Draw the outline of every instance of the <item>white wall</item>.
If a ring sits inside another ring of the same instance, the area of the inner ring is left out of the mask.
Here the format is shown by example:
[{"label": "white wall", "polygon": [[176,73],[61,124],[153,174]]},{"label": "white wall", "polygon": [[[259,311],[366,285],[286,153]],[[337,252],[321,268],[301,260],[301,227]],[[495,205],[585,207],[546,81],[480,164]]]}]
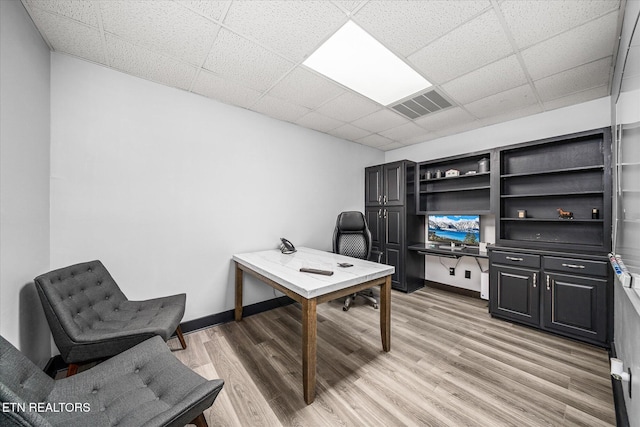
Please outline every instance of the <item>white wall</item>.
[{"label": "white wall", "polygon": [[[186,291],[187,297],[186,321],[232,309],[234,302],[234,280],[231,254],[278,247],[279,237],[286,237],[295,244],[329,250],[336,216],[341,210],[363,209],[364,167],[385,161],[382,152],[193,94],[149,82],[64,55],[52,54],[51,205],[51,268],[100,258],[130,299],[142,299]],[[245,305],[275,297],[272,288],[250,280],[245,289]]]},{"label": "white wall", "polygon": [[[385,162],[407,159],[419,162],[499,147],[524,142],[531,141],[603,127],[610,126],[610,96],[587,102],[473,130],[390,151],[385,153]],[[480,292],[480,271],[489,269],[487,260],[480,260],[481,268],[471,258],[464,258],[460,260],[454,276],[449,276],[448,267],[454,267],[457,261],[428,256],[425,265],[427,279],[446,284]],[[488,243],[495,243],[495,216],[485,214],[481,219],[481,239]],[[465,270],[471,270],[471,279],[465,279]]]},{"label": "white wall", "polygon": [[19,348],[36,363],[41,364],[50,356],[49,333],[34,286],[30,283],[35,276],[47,270],[49,265],[49,101],[50,93],[49,70],[49,50],[20,2],[16,0],[0,2],[0,219],[0,332],[6,339]]}]

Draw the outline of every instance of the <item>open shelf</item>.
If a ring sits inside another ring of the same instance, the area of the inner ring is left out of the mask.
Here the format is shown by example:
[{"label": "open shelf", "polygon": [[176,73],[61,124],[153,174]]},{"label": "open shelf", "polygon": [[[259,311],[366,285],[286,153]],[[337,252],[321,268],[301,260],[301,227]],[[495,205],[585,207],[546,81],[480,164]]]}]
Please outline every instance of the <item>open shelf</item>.
[{"label": "open shelf", "polygon": [[[496,162],[496,170],[499,193],[494,196],[499,220],[496,225],[496,245],[592,252],[596,251],[609,252],[611,245],[611,157],[610,128],[591,131],[503,148],[499,150]],[[559,219],[557,209],[573,212],[573,219]],[[526,218],[518,218],[518,211],[526,210]],[[594,210],[598,211],[598,219],[591,218]]]},{"label": "open shelf", "polygon": [[[416,186],[417,193],[416,197],[417,213],[422,215],[431,214],[486,214],[491,212],[491,173],[490,168],[493,152],[481,152],[441,159],[419,163],[417,168],[419,180]],[[443,175],[450,169],[458,170],[461,175],[455,176],[435,178],[434,174],[439,170]],[[487,170],[481,169],[481,163],[487,166]]]}]

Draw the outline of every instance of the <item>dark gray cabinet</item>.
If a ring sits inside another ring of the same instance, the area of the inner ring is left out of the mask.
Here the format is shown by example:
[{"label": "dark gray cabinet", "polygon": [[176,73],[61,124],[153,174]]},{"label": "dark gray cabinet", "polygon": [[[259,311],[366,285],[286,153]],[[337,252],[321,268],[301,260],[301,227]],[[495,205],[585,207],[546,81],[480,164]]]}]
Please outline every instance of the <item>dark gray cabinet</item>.
[{"label": "dark gray cabinet", "polygon": [[372,241],[373,249],[382,253],[382,262],[395,267],[395,272],[392,278],[392,288],[406,292],[411,292],[424,286],[424,259],[406,248],[409,244],[424,241],[424,226],[415,213],[414,187],[415,163],[405,160],[387,164],[369,167],[365,169],[365,215],[372,234]]},{"label": "dark gray cabinet", "polygon": [[610,316],[610,307],[612,300],[612,279],[608,268],[606,259],[580,254],[551,253],[542,251],[538,253],[511,251],[493,248],[490,252],[490,312],[493,316],[533,326],[569,337],[599,345],[607,346],[611,336],[612,322]]},{"label": "dark gray cabinet", "polygon": [[[515,266],[501,265],[500,261],[516,265],[522,257],[518,254],[510,256],[501,253],[490,257],[492,265],[490,272],[490,296],[490,309],[491,313],[509,319],[535,326],[540,325],[540,312],[539,273],[539,257],[536,264],[529,267],[519,265]],[[511,257],[516,261],[508,261]]]},{"label": "dark gray cabinet", "polygon": [[566,336],[606,347],[612,337],[612,277],[607,262],[607,254],[611,249],[611,205],[612,183],[611,158],[611,128],[603,128],[594,130],[509,146],[498,149],[492,178],[493,204],[496,210],[496,245],[490,251],[490,312],[494,316],[523,323]]}]

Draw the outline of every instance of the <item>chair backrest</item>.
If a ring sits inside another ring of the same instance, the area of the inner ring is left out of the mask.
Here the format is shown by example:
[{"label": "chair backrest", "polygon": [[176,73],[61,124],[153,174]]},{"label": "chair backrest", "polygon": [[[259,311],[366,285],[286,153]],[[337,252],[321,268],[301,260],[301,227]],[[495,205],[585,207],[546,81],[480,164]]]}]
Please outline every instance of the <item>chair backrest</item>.
[{"label": "chair backrest", "polygon": [[50,378],[2,336],[0,336],[0,401],[13,407],[6,411],[0,411],[0,425],[33,426],[51,426],[37,411],[29,410],[29,403],[44,402],[54,386],[54,380]]},{"label": "chair backrest", "polygon": [[100,313],[111,312],[127,299],[102,263],[96,260],[66,267],[43,274],[34,279],[42,304],[56,344],[64,360],[81,333],[89,328],[96,322],[101,321]]},{"label": "chair backrest", "polygon": [[371,234],[364,215],[360,212],[356,211],[347,211],[339,214],[337,218],[333,239],[333,251],[336,253],[362,259],[369,259],[371,252]]}]

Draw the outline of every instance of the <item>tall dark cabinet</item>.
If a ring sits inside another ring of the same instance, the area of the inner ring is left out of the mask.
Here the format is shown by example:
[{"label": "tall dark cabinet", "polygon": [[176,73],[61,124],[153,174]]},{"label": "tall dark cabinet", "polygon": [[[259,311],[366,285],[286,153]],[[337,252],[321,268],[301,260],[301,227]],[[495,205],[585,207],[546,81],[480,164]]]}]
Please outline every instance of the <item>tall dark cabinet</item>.
[{"label": "tall dark cabinet", "polygon": [[495,192],[496,220],[496,245],[490,249],[490,312],[494,316],[530,325],[569,337],[599,345],[607,346],[612,337],[612,278],[607,255],[611,248],[611,132],[609,127],[570,135],[506,147],[498,150],[498,171],[493,177],[493,186],[499,190]]},{"label": "tall dark cabinet", "polygon": [[395,267],[395,272],[392,278],[392,288],[406,292],[412,292],[424,286],[424,258],[413,251],[406,249],[410,244],[424,242],[424,223],[416,216],[415,195],[416,164],[406,160],[369,167],[365,169],[365,215],[372,234],[373,249],[382,252],[382,262]]}]

